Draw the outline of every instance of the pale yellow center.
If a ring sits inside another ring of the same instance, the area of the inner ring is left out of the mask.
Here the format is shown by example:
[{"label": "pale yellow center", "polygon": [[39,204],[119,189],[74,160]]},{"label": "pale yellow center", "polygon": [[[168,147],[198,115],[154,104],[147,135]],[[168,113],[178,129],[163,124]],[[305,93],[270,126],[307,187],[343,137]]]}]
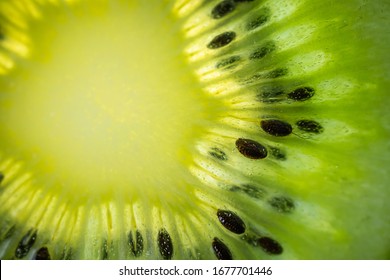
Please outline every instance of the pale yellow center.
[{"label": "pale yellow center", "polygon": [[[39,184],[67,190],[81,196],[93,193],[110,194],[118,189],[120,194],[131,196],[141,195],[150,196],[177,188],[190,177],[187,167],[191,160],[191,150],[200,134],[202,126],[213,118],[210,101],[206,97],[187,64],[182,52],[184,41],[179,32],[174,32],[175,18],[160,11],[150,11],[150,5],[139,3],[90,13],[80,16],[65,17],[61,14],[47,15],[43,21],[31,25],[31,55],[27,61],[23,61],[6,80],[5,98],[0,101],[2,115],[0,132],[7,150],[29,165],[34,179]],[[163,14],[155,17],[150,15]]]}]

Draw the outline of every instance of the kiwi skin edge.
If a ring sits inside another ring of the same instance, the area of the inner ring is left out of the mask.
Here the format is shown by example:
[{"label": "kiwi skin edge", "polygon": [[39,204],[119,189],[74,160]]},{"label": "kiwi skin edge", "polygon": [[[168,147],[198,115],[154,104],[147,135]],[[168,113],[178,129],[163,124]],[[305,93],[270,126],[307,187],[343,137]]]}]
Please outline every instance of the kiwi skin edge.
[{"label": "kiwi skin edge", "polygon": [[360,0],[335,1],[281,0],[219,0],[205,1],[175,0],[125,1],[119,0],[25,1],[0,0],[0,199],[0,259],[366,259],[390,259],[389,152],[390,129],[387,90],[390,86],[389,31],[390,4],[383,0],[373,3]]}]

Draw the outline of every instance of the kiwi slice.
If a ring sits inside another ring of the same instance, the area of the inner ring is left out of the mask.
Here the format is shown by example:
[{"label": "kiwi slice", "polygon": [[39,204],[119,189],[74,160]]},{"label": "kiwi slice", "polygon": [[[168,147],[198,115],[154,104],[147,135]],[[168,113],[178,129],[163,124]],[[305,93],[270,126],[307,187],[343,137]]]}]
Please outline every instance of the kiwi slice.
[{"label": "kiwi slice", "polygon": [[387,93],[389,86],[389,3],[385,1],[231,0],[149,0],[0,0],[0,258],[5,259],[386,259],[390,257],[389,100]]}]

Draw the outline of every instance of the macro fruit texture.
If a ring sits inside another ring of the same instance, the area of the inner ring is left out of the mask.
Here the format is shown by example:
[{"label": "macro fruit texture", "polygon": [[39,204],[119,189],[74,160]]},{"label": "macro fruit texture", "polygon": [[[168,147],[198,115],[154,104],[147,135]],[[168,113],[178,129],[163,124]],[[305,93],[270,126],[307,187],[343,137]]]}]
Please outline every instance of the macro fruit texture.
[{"label": "macro fruit texture", "polygon": [[386,259],[390,258],[389,119],[389,19],[390,5],[387,1],[229,0],[192,1],[136,0],[0,0],[0,258],[5,259]]}]

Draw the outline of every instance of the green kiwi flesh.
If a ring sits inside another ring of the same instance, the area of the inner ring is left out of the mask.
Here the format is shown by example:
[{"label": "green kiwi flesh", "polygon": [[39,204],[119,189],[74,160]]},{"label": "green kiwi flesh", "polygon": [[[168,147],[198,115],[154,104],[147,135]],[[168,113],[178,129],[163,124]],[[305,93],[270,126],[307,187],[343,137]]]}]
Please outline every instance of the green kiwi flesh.
[{"label": "green kiwi flesh", "polygon": [[0,0],[0,178],[0,259],[390,259],[390,175],[389,74],[388,33],[390,4],[385,1],[231,0],[155,0],[151,1],[95,0]]}]

